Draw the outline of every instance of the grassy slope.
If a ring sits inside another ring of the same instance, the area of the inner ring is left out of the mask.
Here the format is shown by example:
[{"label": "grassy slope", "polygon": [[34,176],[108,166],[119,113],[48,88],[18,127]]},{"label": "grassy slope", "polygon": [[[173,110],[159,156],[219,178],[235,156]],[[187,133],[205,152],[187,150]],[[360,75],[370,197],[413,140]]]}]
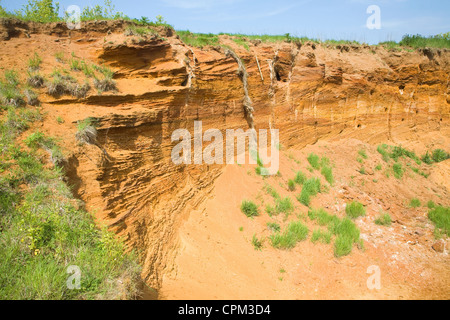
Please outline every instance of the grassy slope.
[{"label": "grassy slope", "polygon": [[[15,106],[10,100],[4,99],[4,89],[15,90],[19,95],[24,87],[19,83],[8,84],[5,79],[0,84],[2,102],[0,106],[0,217],[0,299],[59,299],[136,298],[140,270],[135,253],[124,254],[125,248],[122,242],[106,229],[98,229],[90,214],[80,209],[63,179],[63,170],[57,165],[64,160],[56,139],[46,136],[40,132],[30,132],[29,128],[33,122],[44,121],[38,107],[24,106]],[[66,283],[70,275],[67,268],[72,265],[78,266],[81,272],[80,290],[70,290]],[[126,287],[120,283],[129,283]]]}]

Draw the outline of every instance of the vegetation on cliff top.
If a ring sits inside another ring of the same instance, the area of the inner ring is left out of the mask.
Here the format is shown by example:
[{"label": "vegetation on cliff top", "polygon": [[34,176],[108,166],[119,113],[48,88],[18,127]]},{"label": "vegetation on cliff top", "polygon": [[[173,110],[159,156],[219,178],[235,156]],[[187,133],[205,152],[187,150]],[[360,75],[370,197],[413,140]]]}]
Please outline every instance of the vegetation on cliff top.
[{"label": "vegetation on cliff top", "polygon": [[[189,30],[183,31],[181,30],[177,32],[183,42],[189,45],[202,48],[207,45],[216,45],[220,44],[219,35],[229,35],[235,43],[249,51],[248,43],[253,41],[270,42],[298,42],[302,43],[307,42],[320,43],[333,46],[342,45],[361,45],[360,42],[347,40],[321,40],[294,36],[289,33],[282,35],[270,35],[266,34],[258,35],[253,35],[226,33],[213,34],[197,33],[190,32]],[[26,21],[44,22],[51,22],[64,21],[70,14],[66,11],[61,17],[59,3],[52,0],[28,0],[28,2],[22,9],[11,12],[8,11],[0,5],[0,17],[4,17],[15,18]],[[138,25],[151,26],[155,27],[162,26],[174,29],[173,26],[167,23],[162,16],[158,15],[155,21],[151,21],[148,17],[141,17],[140,19],[132,18],[121,12],[117,12],[113,3],[111,0],[104,0],[104,5],[97,5],[83,8],[80,15],[81,21],[112,20],[125,20],[134,22]],[[383,42],[379,44],[389,50],[398,51],[404,48],[410,48],[414,49],[423,48],[446,48],[450,49],[450,32],[427,37],[419,35],[405,35],[400,42],[391,41]]]}]

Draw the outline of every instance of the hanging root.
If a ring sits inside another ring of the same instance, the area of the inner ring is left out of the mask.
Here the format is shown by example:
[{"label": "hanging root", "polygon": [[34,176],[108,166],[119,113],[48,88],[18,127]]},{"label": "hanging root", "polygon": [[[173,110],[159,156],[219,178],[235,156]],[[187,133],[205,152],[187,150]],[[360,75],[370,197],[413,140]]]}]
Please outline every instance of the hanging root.
[{"label": "hanging root", "polygon": [[248,74],[244,65],[241,60],[233,50],[226,49],[224,54],[228,57],[232,57],[238,64],[238,74],[243,84],[244,92],[244,99],[243,101],[244,113],[250,129],[254,129],[254,119],[253,115],[254,109],[252,106],[252,102],[249,96],[248,91]]}]

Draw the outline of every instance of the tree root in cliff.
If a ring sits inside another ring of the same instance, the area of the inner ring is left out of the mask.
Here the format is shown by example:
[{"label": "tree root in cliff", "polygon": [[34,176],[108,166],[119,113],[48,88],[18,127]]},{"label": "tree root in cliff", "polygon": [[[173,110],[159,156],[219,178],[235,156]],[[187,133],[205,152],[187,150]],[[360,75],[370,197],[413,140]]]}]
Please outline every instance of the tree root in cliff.
[{"label": "tree root in cliff", "polygon": [[226,49],[224,54],[228,57],[232,57],[238,64],[238,74],[243,84],[244,92],[244,98],[243,103],[245,116],[248,123],[250,129],[254,129],[254,119],[253,115],[254,109],[252,106],[252,102],[249,96],[248,91],[248,74],[246,70],[245,66],[242,61],[236,53],[232,50]]}]

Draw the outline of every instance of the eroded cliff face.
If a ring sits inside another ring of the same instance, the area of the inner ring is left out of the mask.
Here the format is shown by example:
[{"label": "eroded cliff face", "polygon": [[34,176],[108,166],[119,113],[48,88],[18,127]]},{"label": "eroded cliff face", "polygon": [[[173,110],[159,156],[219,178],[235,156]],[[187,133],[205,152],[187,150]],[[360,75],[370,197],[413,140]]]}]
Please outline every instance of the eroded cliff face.
[{"label": "eroded cliff face", "polygon": [[[85,201],[89,210],[103,223],[125,238],[127,245],[139,251],[144,269],[142,275],[149,285],[158,289],[165,275],[176,273],[175,258],[178,246],[177,230],[190,213],[209,196],[215,180],[222,172],[222,165],[174,165],[171,159],[172,148],[171,135],[175,129],[186,128],[193,132],[194,120],[202,120],[203,129],[249,129],[243,105],[244,91],[236,60],[226,55],[223,47],[192,48],[185,45],[174,35],[137,37],[124,35],[124,23],[109,23],[101,27],[84,25],[81,30],[68,32],[62,25],[60,32],[43,32],[44,27],[30,27],[3,22],[4,38],[0,55],[3,63],[14,65],[26,70],[25,59],[36,51],[44,57],[43,73],[50,73],[55,66],[54,53],[62,51],[95,63],[110,66],[115,72],[118,92],[100,94],[92,89],[83,100],[65,96],[56,99],[41,92],[42,107],[48,118],[43,129],[62,138],[69,156],[67,175],[77,197]],[[449,85],[450,51],[433,49],[413,51],[390,52],[381,47],[347,46],[329,47],[312,43],[249,43],[250,51],[238,46],[226,36],[221,36],[221,43],[233,49],[245,65],[248,76],[248,93],[252,102],[255,129],[279,129],[280,141],[284,148],[298,149],[321,140],[355,138],[371,143],[417,140],[419,152],[428,147],[425,134],[449,135],[450,89]],[[97,119],[99,147],[94,145],[79,146],[75,140],[76,122],[90,117]],[[66,124],[56,125],[56,115],[64,118]]]}]

